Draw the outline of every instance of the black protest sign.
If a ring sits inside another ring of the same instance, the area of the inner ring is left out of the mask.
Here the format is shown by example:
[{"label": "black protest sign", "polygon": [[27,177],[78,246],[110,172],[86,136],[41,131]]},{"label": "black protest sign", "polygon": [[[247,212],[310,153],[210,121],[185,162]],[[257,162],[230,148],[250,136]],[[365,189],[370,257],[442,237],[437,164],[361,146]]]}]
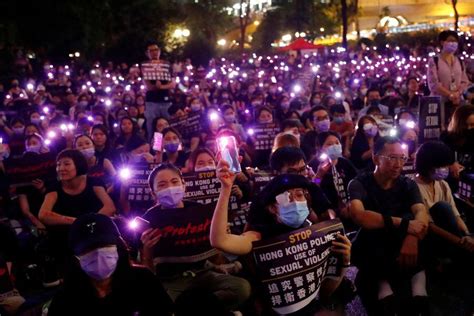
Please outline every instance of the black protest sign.
[{"label": "black protest sign", "polygon": [[186,190],[184,197],[185,201],[186,200],[194,201],[203,204],[209,204],[217,201],[219,195],[220,189],[220,183],[216,177],[215,171],[207,171],[205,172],[194,172],[183,174],[183,177],[185,182]]},{"label": "black protest sign", "polygon": [[127,200],[132,202],[134,208],[136,209],[145,210],[151,207],[154,203],[154,199],[151,193],[148,183],[148,178],[151,171],[159,164],[151,163],[139,163],[137,164],[133,164],[128,166],[131,176],[127,183],[128,188],[127,193]]},{"label": "black protest sign", "polygon": [[331,254],[331,245],[338,232],[344,233],[342,223],[337,219],[323,222],[282,235],[253,243],[253,255],[256,263],[258,275],[263,285],[264,291],[274,310],[279,314],[287,314],[295,312],[305,307],[318,296],[323,279],[330,276],[338,276],[338,257]]},{"label": "black protest sign", "polygon": [[159,241],[154,249],[154,257],[153,261],[155,265],[161,263],[188,263],[202,261],[218,253],[210,244],[209,237],[211,221],[215,205],[213,204],[206,205],[196,204],[192,206],[179,209],[165,209],[155,208],[148,211],[143,217],[150,221],[151,227],[158,229],[161,236]]},{"label": "black protest sign", "polygon": [[[194,201],[203,204],[207,204],[216,203],[218,199],[220,191],[220,183],[216,177],[215,171],[207,171],[205,172],[194,172],[183,174],[183,177],[185,181],[186,189],[184,199],[190,201]],[[243,231],[243,228],[246,222],[247,215],[250,205],[246,203],[241,202],[235,195],[231,195],[229,202],[229,225],[233,232]]]},{"label": "black protest sign", "polygon": [[190,113],[180,117],[170,119],[169,122],[170,126],[178,130],[184,138],[188,138],[192,135],[202,130],[201,121],[202,123],[202,117],[200,113]]},{"label": "black protest sign", "polygon": [[254,146],[255,150],[268,150],[272,149],[274,140],[276,136],[280,131],[280,127],[274,123],[269,123],[267,124],[259,124],[255,125],[252,129],[252,137],[254,142]]},{"label": "black protest sign", "polygon": [[411,159],[404,164],[402,171],[402,175],[403,175],[411,179],[414,179],[416,174],[415,168],[414,165],[414,161]]},{"label": "black protest sign", "polygon": [[142,63],[141,65],[141,69],[142,75],[144,80],[154,80],[167,81],[167,82],[171,81],[170,66],[168,63],[162,62],[158,63],[154,63],[148,62],[150,63]]},{"label": "black protest sign", "polygon": [[262,191],[266,184],[272,180],[274,176],[271,171],[267,170],[256,169],[252,176],[252,180],[254,185],[254,192],[257,194]]},{"label": "black protest sign", "polygon": [[30,153],[26,154],[19,158],[13,159],[8,159],[4,161],[4,165],[7,176],[11,185],[16,187],[20,186],[31,185],[31,182],[36,179],[40,179],[46,182],[56,178],[56,155],[50,152],[48,153],[38,154]]},{"label": "black protest sign", "polygon": [[438,140],[440,136],[441,132],[441,118],[442,114],[441,107],[441,97],[422,97],[420,102],[419,117],[419,143],[422,144],[426,141],[433,140]]}]

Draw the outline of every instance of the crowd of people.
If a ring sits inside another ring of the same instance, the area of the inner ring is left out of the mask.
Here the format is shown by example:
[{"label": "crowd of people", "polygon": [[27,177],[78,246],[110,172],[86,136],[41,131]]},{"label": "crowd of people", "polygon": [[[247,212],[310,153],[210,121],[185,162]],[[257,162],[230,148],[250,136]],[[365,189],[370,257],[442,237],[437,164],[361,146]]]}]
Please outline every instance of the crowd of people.
[{"label": "crowd of people", "polygon": [[[369,315],[429,315],[432,308],[427,287],[430,278],[446,272],[473,281],[474,245],[474,195],[466,186],[474,187],[474,67],[473,37],[466,33],[443,31],[438,36],[439,47],[370,47],[363,45],[351,51],[340,48],[273,56],[248,55],[238,60],[212,59],[207,66],[193,66],[189,60],[171,63],[161,58],[159,46],[154,43],[146,45],[147,64],[158,64],[170,77],[162,80],[146,80],[139,64],[54,65],[46,61],[39,71],[22,62],[17,76],[0,87],[0,217],[4,218],[0,227],[0,314],[16,315],[40,306],[50,315],[239,315],[270,315],[274,313],[263,296],[250,257],[256,242],[326,221],[339,218],[346,230],[332,242],[331,252],[340,258],[339,274],[324,278],[316,300],[294,315],[313,315],[329,309],[343,313],[344,305],[353,299],[356,290],[345,274],[352,267],[357,267],[356,291]],[[209,227],[208,242],[216,255],[196,262],[158,262],[157,253],[163,233],[154,225],[168,209],[185,215],[201,206],[185,197],[189,185],[184,174],[214,172],[220,186]],[[26,184],[16,179],[19,161],[43,161],[41,157],[53,157],[55,173],[28,180]],[[151,166],[147,184],[152,199],[143,202],[130,198],[130,174],[136,164]],[[229,229],[231,200],[249,204],[241,231]],[[224,155],[218,144],[221,137],[234,137],[239,161]],[[124,223],[138,216],[153,225],[139,234],[132,236]],[[263,148],[254,133],[261,126],[277,131]],[[198,128],[191,132],[180,123],[193,116],[199,116]],[[261,189],[257,187],[255,176],[265,171],[271,178]],[[29,295],[37,280],[43,295]],[[472,296],[465,307],[474,311]]]}]

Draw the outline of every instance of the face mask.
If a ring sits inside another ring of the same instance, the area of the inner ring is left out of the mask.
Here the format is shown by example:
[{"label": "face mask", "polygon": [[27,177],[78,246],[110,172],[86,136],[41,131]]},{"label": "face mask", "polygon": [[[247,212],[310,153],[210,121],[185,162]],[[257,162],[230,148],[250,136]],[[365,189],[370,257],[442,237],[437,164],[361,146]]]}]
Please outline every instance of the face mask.
[{"label": "face mask", "polygon": [[379,100],[371,100],[370,102],[370,106],[378,106],[379,104]]},{"label": "face mask", "polygon": [[369,89],[364,88],[359,90],[361,91],[360,92],[362,96],[365,96],[367,94],[368,90]]},{"label": "face mask", "polygon": [[272,119],[267,119],[265,120],[260,120],[260,123],[263,124],[267,124],[272,123]]},{"label": "face mask", "polygon": [[118,255],[117,246],[100,248],[99,248],[92,251],[82,256],[78,257],[82,270],[90,277],[96,280],[102,280],[106,279],[112,275],[115,270],[117,266],[119,256]]},{"label": "face mask", "polygon": [[95,149],[93,148],[86,148],[88,149],[84,149],[80,150],[80,151],[86,159],[88,159],[92,158],[95,154]]},{"label": "face mask", "polygon": [[316,129],[320,132],[325,132],[329,131],[330,125],[330,120],[328,119],[324,119],[326,120],[319,121],[315,121]]},{"label": "face mask", "polygon": [[32,145],[27,147],[26,146],[26,150],[27,152],[31,152],[38,153],[39,155],[42,146],[40,145]]},{"label": "face mask", "polygon": [[179,142],[174,143],[174,142],[172,143],[168,143],[164,145],[164,149],[168,152],[173,153],[177,152],[179,147]]},{"label": "face mask", "polygon": [[135,102],[137,103],[135,104],[139,105],[143,105],[146,103],[142,100],[139,100]]},{"label": "face mask", "polygon": [[198,103],[194,103],[196,104],[191,104],[191,110],[194,112],[200,111],[201,109],[201,105]]},{"label": "face mask", "polygon": [[160,191],[156,191],[155,193],[160,204],[161,205],[165,208],[174,208],[182,201],[185,192],[182,186],[174,186],[162,190]]},{"label": "face mask", "polygon": [[124,98],[124,103],[125,103],[130,105],[132,101],[132,99],[130,98]]},{"label": "face mask", "polygon": [[224,115],[224,120],[228,123],[233,123],[235,120],[235,116],[232,114],[228,115]]},{"label": "face mask", "polygon": [[290,103],[288,102],[285,102],[281,103],[281,108],[285,110],[289,109],[290,105]]},{"label": "face mask", "polygon": [[31,123],[36,124],[36,125],[40,124],[41,120],[40,118],[34,118],[30,119]]},{"label": "face mask", "polygon": [[262,104],[262,102],[260,101],[253,101],[251,104],[255,107],[261,106]]},{"label": "face mask", "polygon": [[342,148],[341,144],[337,144],[327,147],[327,149],[325,151],[331,160],[334,160],[342,156]]},{"label": "face mask", "polygon": [[448,53],[454,53],[458,48],[458,43],[456,42],[444,42],[443,47],[443,52]]},{"label": "face mask", "polygon": [[335,123],[340,124],[344,123],[345,120],[344,117],[334,117],[334,119],[333,119]]},{"label": "face mask", "polygon": [[278,205],[279,211],[279,217],[282,223],[293,228],[297,228],[301,226],[309,215],[309,210],[306,201],[298,202],[300,201],[294,201],[296,202],[291,202],[285,205]]},{"label": "face mask", "polygon": [[195,167],[195,172],[198,172],[213,171],[217,169],[213,166],[204,166],[206,167],[196,168]]},{"label": "face mask", "polygon": [[23,134],[24,132],[25,127],[15,127],[11,129],[13,130],[13,132],[18,135]]},{"label": "face mask", "polygon": [[319,99],[313,99],[312,101],[312,105],[315,106],[320,104],[321,102],[321,100]]},{"label": "face mask", "polygon": [[377,126],[376,126],[371,123],[366,123],[368,124],[364,124],[363,128],[366,135],[370,137],[374,137],[377,134],[378,130]]},{"label": "face mask", "polygon": [[407,119],[399,119],[399,126],[405,126],[408,121]]},{"label": "face mask", "polygon": [[83,108],[87,107],[88,103],[88,101],[80,101],[78,104],[79,106]]},{"label": "face mask", "polygon": [[436,168],[434,171],[432,176],[433,180],[443,180],[447,178],[449,174],[449,168]]}]

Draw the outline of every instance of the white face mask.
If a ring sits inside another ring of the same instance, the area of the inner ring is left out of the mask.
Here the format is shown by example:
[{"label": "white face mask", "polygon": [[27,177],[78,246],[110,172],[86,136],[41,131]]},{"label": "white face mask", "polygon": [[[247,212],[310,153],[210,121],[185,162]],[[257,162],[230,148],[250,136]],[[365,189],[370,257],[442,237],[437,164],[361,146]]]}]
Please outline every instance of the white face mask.
[{"label": "white face mask", "polygon": [[38,153],[39,155],[42,146],[40,145],[31,145],[27,147],[26,146],[26,150],[27,152],[31,152]]},{"label": "white face mask", "polygon": [[200,168],[196,167],[195,169],[195,172],[199,172],[212,171],[216,170],[216,167],[214,166],[205,166]]},{"label": "white face mask", "polygon": [[159,191],[155,191],[156,196],[161,206],[162,204],[163,208],[174,208],[178,206],[178,204],[182,201],[185,192],[183,187],[181,186],[173,186]]},{"label": "white face mask", "polygon": [[92,158],[95,154],[95,149],[93,148],[88,148],[84,149],[80,150],[80,151],[86,159],[88,159]]},{"label": "white face mask", "polygon": [[90,277],[96,280],[103,280],[108,278],[112,275],[115,270],[117,266],[119,256],[118,255],[117,246],[111,246],[109,247],[104,247],[96,249],[84,255],[78,257],[82,270]]}]

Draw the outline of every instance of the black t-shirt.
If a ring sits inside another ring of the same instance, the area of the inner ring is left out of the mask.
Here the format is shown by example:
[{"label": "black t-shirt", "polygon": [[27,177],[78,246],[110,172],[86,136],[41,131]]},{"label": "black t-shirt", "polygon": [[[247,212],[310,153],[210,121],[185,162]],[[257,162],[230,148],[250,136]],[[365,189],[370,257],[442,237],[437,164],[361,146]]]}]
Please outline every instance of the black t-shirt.
[{"label": "black t-shirt", "polygon": [[96,195],[93,189],[95,187],[104,187],[103,182],[98,179],[87,177],[87,181],[85,189],[80,193],[76,195],[70,195],[63,190],[60,182],[56,182],[52,187],[47,190],[47,192],[57,192],[57,201],[53,207],[53,211],[59,214],[66,216],[77,217],[89,213],[96,213],[104,206]]},{"label": "black t-shirt", "polygon": [[[323,192],[330,202],[333,209],[338,209],[340,201],[345,203],[348,199],[348,195],[347,190],[349,183],[352,179],[356,177],[357,173],[356,169],[350,161],[344,158],[340,157],[335,167],[330,169],[324,176],[321,180],[320,186]],[[313,169],[313,170],[317,170],[320,163],[319,159],[316,158],[308,163]],[[338,187],[336,189],[336,182]]]},{"label": "black t-shirt", "polygon": [[[349,191],[350,200],[361,200],[365,209],[389,216],[405,218],[409,220],[414,218],[411,208],[414,204],[423,203],[417,184],[412,180],[404,176],[399,177],[392,188],[385,190],[378,185],[372,172],[366,172],[359,175],[349,183],[348,191]],[[362,228],[359,232],[353,244],[353,262],[360,268],[366,266],[372,268],[377,267],[381,268],[380,264],[387,266],[393,264],[401,246],[404,236],[397,230],[392,231],[385,228],[369,230]]]},{"label": "black t-shirt", "polygon": [[[146,92],[146,96],[145,98],[146,102],[171,102],[169,90],[167,89],[161,89],[155,88],[157,89],[150,90]],[[162,66],[170,72],[171,69],[170,66],[167,62],[163,61],[162,62]],[[151,80],[149,81],[154,87],[156,84],[156,80]],[[162,85],[163,84],[168,84],[169,82],[170,81],[161,80]]]},{"label": "black t-shirt", "polygon": [[[188,159],[190,155],[190,152],[180,151],[178,153],[178,157],[175,163],[174,164],[176,167],[181,168],[185,167],[185,164]],[[163,162],[168,162],[168,157],[166,152],[164,152],[162,158]]]},{"label": "black t-shirt", "polygon": [[42,204],[44,200],[44,194],[42,193],[37,189],[31,185],[28,186],[20,187],[19,186],[16,191],[18,195],[22,194],[26,195],[29,206],[30,213],[36,217],[38,217],[38,214]]},{"label": "black t-shirt", "polygon": [[114,285],[111,293],[104,298],[99,298],[95,295],[93,286],[85,286],[69,287],[65,283],[65,288],[58,292],[52,301],[48,311],[48,316],[63,315],[108,315],[131,316],[138,315],[142,316],[155,315],[171,315],[172,305],[171,300],[154,274],[145,268],[133,266],[131,269],[128,276],[122,280],[121,284]]}]

